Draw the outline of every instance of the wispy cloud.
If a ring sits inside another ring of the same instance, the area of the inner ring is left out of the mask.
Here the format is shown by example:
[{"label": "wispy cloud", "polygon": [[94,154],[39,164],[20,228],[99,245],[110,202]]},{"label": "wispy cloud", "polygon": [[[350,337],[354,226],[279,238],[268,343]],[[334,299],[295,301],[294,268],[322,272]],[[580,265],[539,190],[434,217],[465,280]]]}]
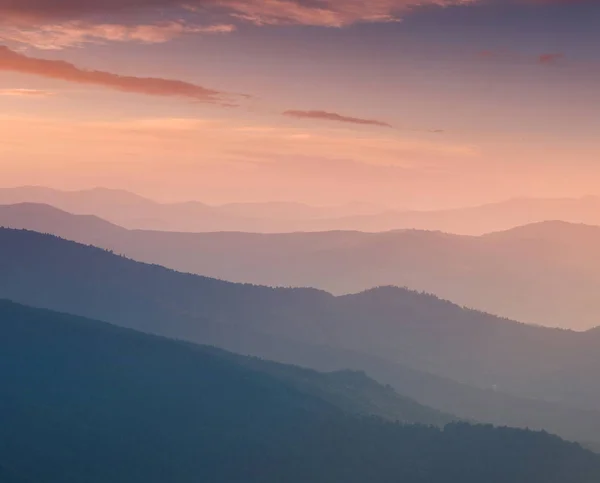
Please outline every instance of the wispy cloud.
[{"label": "wispy cloud", "polygon": [[[259,25],[302,25],[340,28],[359,23],[377,23],[398,21],[413,8],[424,6],[443,6],[472,4],[481,0],[242,0],[0,0],[0,40],[25,44],[40,49],[60,49],[90,43],[121,42],[162,43],[183,35],[225,33],[235,31],[235,21]],[[147,18],[161,18],[163,22],[134,25],[128,25],[124,18],[131,18],[131,12]],[[215,15],[221,19],[229,17],[229,22],[215,24],[206,23],[207,19],[214,20]],[[111,18],[112,22],[98,22],[98,18]]]},{"label": "wispy cloud", "polygon": [[256,24],[296,24],[339,27],[359,22],[385,22],[396,21],[403,13],[412,8],[427,5],[436,5],[441,6],[471,4],[476,0],[287,0],[97,0],[0,0],[0,17],[15,22],[45,21],[58,18],[80,18],[89,14],[112,13],[123,11],[146,10],[159,8],[177,10],[183,8],[190,10],[210,9],[226,13]]},{"label": "wispy cloud", "polygon": [[538,58],[538,62],[541,64],[555,64],[565,58],[565,55],[561,53],[547,53],[540,55]]},{"label": "wispy cloud", "polygon": [[177,80],[158,78],[124,76],[104,71],[84,70],[68,62],[42,59],[27,56],[12,50],[4,46],[0,46],[0,71],[9,71],[40,76],[75,83],[87,85],[94,85],[118,91],[154,96],[187,98],[196,101],[226,105],[231,105],[232,96],[217,90],[210,89],[188,82]]},{"label": "wispy cloud", "polygon": [[383,127],[393,127],[388,123],[383,121],[346,116],[337,113],[315,110],[308,111],[294,110],[289,110],[282,113],[286,116],[301,119],[309,119],[347,123],[361,125],[367,125]]},{"label": "wispy cloud", "polygon": [[70,21],[62,23],[53,23],[45,25],[36,25],[29,27],[9,26],[0,24],[0,39],[6,41],[17,42],[45,50],[54,50],[82,45],[88,43],[123,42],[133,42],[149,44],[163,43],[186,34],[216,34],[229,33],[235,30],[235,26],[231,24],[199,25],[189,25],[182,21],[170,21],[153,24],[129,25],[101,23],[103,24],[95,24],[79,21]]},{"label": "wispy cloud", "polygon": [[[172,155],[174,151],[194,164],[202,163],[243,162],[236,153],[256,153],[249,161],[253,166],[257,163],[282,163],[298,157],[305,159],[346,159],[367,165],[424,168],[447,166],[450,160],[455,167],[457,163],[469,163],[480,158],[480,150],[477,146],[454,142],[443,137],[425,138],[409,134],[401,135],[392,130],[357,132],[334,128],[294,127],[227,120],[175,118],[128,119],[113,121],[76,121],[62,119],[3,116],[0,112],[0,130],[17,144],[17,148],[27,151],[36,151],[44,144],[24,143],[23,139],[32,139],[32,133],[49,144],[61,146],[61,151],[78,153],[83,149],[97,157],[102,153],[103,158],[116,159],[124,153],[137,153],[136,162],[145,163],[150,159],[160,159],[162,163],[173,162]],[[203,153],[202,160],[198,159],[198,151]]]},{"label": "wispy cloud", "polygon": [[55,95],[55,93],[50,91],[31,89],[16,88],[12,89],[0,89],[0,96],[19,97],[40,98],[51,97]]},{"label": "wispy cloud", "polygon": [[527,55],[513,51],[503,50],[484,50],[477,54],[480,59],[491,61],[509,62],[513,63],[528,64],[533,64],[531,63],[546,65],[555,64],[565,59],[567,57],[562,53],[544,53],[536,55]]}]

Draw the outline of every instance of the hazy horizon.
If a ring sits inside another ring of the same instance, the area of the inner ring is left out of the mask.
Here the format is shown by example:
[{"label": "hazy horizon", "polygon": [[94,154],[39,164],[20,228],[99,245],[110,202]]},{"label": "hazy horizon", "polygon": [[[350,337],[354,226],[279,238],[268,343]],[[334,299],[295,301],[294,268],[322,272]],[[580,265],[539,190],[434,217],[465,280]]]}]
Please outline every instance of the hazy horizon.
[{"label": "hazy horizon", "polygon": [[463,204],[423,207],[414,207],[391,204],[387,205],[375,203],[366,198],[357,198],[342,202],[337,202],[318,204],[307,199],[295,198],[291,199],[279,198],[272,199],[268,198],[245,199],[235,200],[231,199],[213,202],[199,196],[190,198],[166,197],[156,196],[124,187],[105,185],[97,185],[93,184],[74,187],[64,188],[57,185],[39,184],[0,184],[0,190],[48,190],[67,193],[103,192],[108,193],[112,192],[133,195],[155,203],[164,204],[174,204],[197,203],[213,207],[221,207],[229,205],[243,205],[278,204],[303,205],[312,208],[334,208],[360,206],[372,208],[375,212],[394,211],[405,211],[430,212],[447,211],[483,207],[481,206],[503,204],[518,201],[551,201],[582,200],[600,198],[600,193],[587,192],[578,195],[566,196],[531,196],[527,195],[495,198],[490,200]]}]

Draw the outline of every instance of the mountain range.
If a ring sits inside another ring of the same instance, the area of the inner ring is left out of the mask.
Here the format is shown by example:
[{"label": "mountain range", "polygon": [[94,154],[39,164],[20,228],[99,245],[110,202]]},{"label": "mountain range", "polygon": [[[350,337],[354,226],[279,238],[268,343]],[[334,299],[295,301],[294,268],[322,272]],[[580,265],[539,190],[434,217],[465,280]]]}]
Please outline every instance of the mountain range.
[{"label": "mountain range", "polygon": [[[455,423],[441,427],[393,423],[335,404],[357,400],[352,374],[325,374],[244,358],[210,348],[134,332],[92,320],[22,306],[0,300],[0,419],[0,462],[0,480],[4,483],[114,483],[219,482],[275,483],[279,482],[358,483],[363,481],[421,483],[445,483],[449,481],[505,483],[595,483],[600,477],[600,456],[544,432]],[[421,416],[440,417],[435,411],[420,407]],[[407,402],[384,389],[397,406]]]},{"label": "mountain range", "polygon": [[595,443],[600,430],[600,387],[596,375],[600,365],[600,337],[596,330],[584,333],[530,326],[470,310],[432,296],[397,288],[381,288],[354,295],[337,297],[314,289],[279,289],[226,282],[136,262],[104,250],[29,231],[0,228],[0,297],[21,303],[98,319],[141,331],[216,346],[239,353],[322,370],[360,370],[384,384],[391,384],[399,393],[441,411],[467,419],[548,430],[574,440]]},{"label": "mountain range", "polygon": [[600,241],[600,227],[554,221],[534,224],[476,237],[415,230],[399,230],[381,233],[343,232],[260,234],[230,232],[208,233],[186,233],[128,230],[91,215],[74,215],[46,205],[24,204],[0,206],[0,226],[29,229],[53,234],[86,244],[92,244],[141,261],[158,264],[174,269],[242,283],[252,283],[271,286],[314,287],[339,295],[358,292],[379,286],[395,285],[435,294],[464,306],[533,324],[583,330],[600,325],[600,301],[596,289],[600,284],[600,257],[596,256]]},{"label": "mountain range", "polygon": [[469,235],[479,235],[490,232],[506,230],[517,226],[551,220],[600,225],[600,197],[543,199],[539,198],[520,198],[478,206],[445,210],[415,211],[400,210],[364,203],[353,203],[339,206],[319,207],[298,203],[280,202],[258,203],[233,203],[222,205],[211,205],[197,201],[174,203],[160,203],[127,191],[102,188],[77,191],[64,191],[38,186],[11,188],[0,188],[0,204],[14,204],[28,202],[48,204],[75,214],[95,215],[122,226],[133,229],[192,232],[237,231],[271,233],[303,231],[355,230],[373,232],[407,229],[430,230]]},{"label": "mountain range", "polygon": [[226,231],[237,230],[266,232],[303,229],[305,227],[327,225],[328,221],[357,216],[371,216],[381,212],[384,208],[364,203],[352,203],[345,205],[322,207],[293,202],[231,203],[220,205],[211,205],[196,201],[173,203],[160,203],[127,191],[103,188],[75,191],[64,191],[35,186],[14,188],[0,188],[0,204],[11,204],[27,202],[48,204],[75,214],[96,215],[117,224],[135,229],[147,229],[171,231]]}]

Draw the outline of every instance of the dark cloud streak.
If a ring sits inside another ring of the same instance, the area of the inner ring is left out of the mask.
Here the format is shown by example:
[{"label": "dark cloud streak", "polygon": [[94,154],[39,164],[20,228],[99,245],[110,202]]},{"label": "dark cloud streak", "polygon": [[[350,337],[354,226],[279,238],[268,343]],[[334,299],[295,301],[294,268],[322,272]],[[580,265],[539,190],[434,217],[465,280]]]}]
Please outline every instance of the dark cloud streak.
[{"label": "dark cloud streak", "polygon": [[315,110],[307,111],[293,110],[289,110],[282,113],[286,116],[301,119],[309,119],[330,121],[362,125],[366,125],[391,128],[393,126],[387,122],[376,120],[366,119],[341,115],[337,113]]},{"label": "dark cloud streak", "polygon": [[485,50],[480,52],[476,55],[479,59],[489,61],[496,61],[526,64],[530,64],[534,63],[544,65],[550,65],[558,63],[566,58],[565,54],[561,53],[543,53],[536,56],[530,56],[521,54],[516,52],[506,51],[495,51]]}]

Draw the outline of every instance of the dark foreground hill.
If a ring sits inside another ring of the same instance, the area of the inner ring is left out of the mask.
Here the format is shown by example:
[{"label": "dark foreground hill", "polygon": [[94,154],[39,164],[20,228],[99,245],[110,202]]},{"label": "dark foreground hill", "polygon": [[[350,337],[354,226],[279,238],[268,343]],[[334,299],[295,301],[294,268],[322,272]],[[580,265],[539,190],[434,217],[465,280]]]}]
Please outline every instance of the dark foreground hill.
[{"label": "dark foreground hill", "polygon": [[309,286],[340,294],[352,293],[384,285],[404,286],[434,294],[459,304],[529,323],[582,330],[600,325],[600,299],[596,294],[600,283],[600,258],[596,255],[600,242],[600,227],[551,222],[525,226],[505,232],[476,237],[452,235],[439,232],[408,230],[380,233],[340,232],[269,234],[237,233],[180,233],[127,230],[95,217],[73,215],[45,205],[23,204],[11,206],[0,206],[0,225],[51,233],[72,240],[105,248],[140,261],[159,264],[171,268],[232,281],[273,286]]},{"label": "dark foreground hill", "polygon": [[596,483],[600,478],[600,457],[546,433],[453,423],[443,429],[421,426],[406,426],[348,414],[327,400],[300,389],[295,382],[288,382],[285,376],[262,371],[222,352],[142,334],[84,319],[0,302],[0,456],[11,463],[11,470],[36,483],[153,483],[220,482],[272,483],[286,482],[361,483],[367,481],[417,483]]},{"label": "dark foreground hill", "polygon": [[[436,298],[399,289],[380,289],[352,296],[338,297],[312,289],[276,289],[223,282],[135,262],[99,249],[32,232],[0,229],[0,296],[30,305],[81,315],[156,334],[222,347],[231,351],[328,371],[347,369],[361,370],[421,403],[466,419],[551,431],[573,440],[596,443],[600,429],[600,386],[596,374],[600,367],[597,335],[533,327],[466,310]],[[577,404],[590,410],[571,409]]]}]

